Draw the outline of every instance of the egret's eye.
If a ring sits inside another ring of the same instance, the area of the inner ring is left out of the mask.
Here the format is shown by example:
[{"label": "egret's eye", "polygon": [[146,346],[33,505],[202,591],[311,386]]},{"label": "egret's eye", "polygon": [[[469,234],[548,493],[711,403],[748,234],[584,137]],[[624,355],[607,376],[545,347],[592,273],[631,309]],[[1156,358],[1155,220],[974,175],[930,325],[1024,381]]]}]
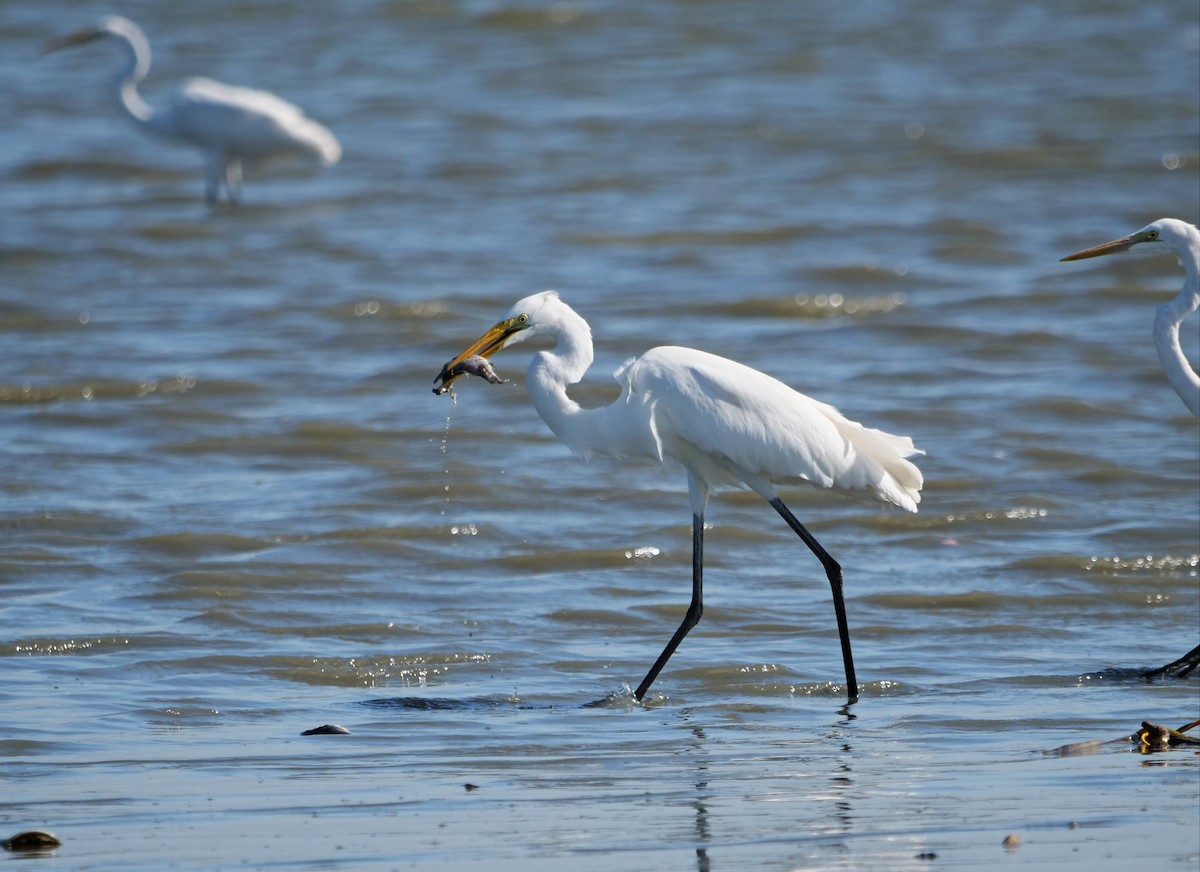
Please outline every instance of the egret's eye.
[{"label": "egret's eye", "polygon": [[517,318],[518,322],[523,324],[528,322],[529,318],[528,314],[522,314]]},{"label": "egret's eye", "polygon": [[1150,230],[1146,235],[1147,240],[1153,241],[1157,239],[1160,233],[1156,230]]}]

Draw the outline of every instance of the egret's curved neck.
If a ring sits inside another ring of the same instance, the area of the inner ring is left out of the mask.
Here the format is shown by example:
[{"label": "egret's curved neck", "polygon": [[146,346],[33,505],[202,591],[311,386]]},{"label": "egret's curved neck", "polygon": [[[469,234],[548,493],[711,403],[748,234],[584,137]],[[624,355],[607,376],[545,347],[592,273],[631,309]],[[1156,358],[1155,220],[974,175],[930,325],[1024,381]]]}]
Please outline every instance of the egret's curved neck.
[{"label": "egret's curved neck", "polygon": [[154,109],[143,100],[136,88],[148,73],[151,61],[150,47],[144,36],[139,33],[118,33],[109,31],[126,54],[125,61],[112,80],[113,95],[119,109],[137,124],[156,132],[165,132]]},{"label": "egret's curved neck", "polygon": [[617,415],[615,405],[586,410],[567,395],[567,386],[580,382],[593,361],[593,348],[589,328],[586,322],[572,311],[564,313],[563,321],[553,333],[557,341],[553,350],[537,352],[527,371],[527,389],[539,414],[554,433],[575,452],[583,455],[596,454],[612,456],[623,456],[646,453],[641,440],[634,439],[629,428],[621,426],[622,416]]},{"label": "egret's curved neck", "polygon": [[1193,414],[1200,418],[1200,378],[1185,357],[1180,343],[1179,332],[1181,322],[1200,307],[1200,233],[1191,232],[1188,239],[1188,251],[1180,253],[1179,258],[1185,272],[1185,282],[1179,294],[1173,299],[1158,308],[1154,325],[1154,336],[1157,352],[1169,382]]}]

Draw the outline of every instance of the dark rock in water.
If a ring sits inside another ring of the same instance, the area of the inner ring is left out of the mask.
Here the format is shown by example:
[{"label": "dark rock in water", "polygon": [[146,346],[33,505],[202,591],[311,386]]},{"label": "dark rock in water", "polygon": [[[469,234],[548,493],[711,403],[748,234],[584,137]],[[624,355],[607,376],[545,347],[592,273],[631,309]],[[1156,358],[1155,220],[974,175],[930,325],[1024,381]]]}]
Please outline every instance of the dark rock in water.
[{"label": "dark rock in water", "polygon": [[40,831],[32,830],[19,833],[2,842],[4,849],[16,852],[37,852],[48,851],[61,846],[60,840],[51,833]]},{"label": "dark rock in water", "polygon": [[350,730],[340,725],[326,724],[321,726],[304,731],[301,735],[342,734],[352,734]]}]

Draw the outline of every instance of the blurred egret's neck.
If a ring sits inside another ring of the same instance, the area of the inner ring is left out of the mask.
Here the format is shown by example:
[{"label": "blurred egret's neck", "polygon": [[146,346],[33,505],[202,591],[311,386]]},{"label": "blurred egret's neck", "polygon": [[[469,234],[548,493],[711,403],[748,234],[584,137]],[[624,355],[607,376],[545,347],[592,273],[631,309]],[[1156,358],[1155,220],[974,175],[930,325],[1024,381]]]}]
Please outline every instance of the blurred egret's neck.
[{"label": "blurred egret's neck", "polygon": [[152,107],[143,100],[138,91],[138,85],[148,73],[151,61],[151,52],[148,42],[140,32],[110,32],[125,54],[125,61],[112,80],[113,95],[119,109],[137,124],[156,132],[165,132]]},{"label": "blurred egret's neck", "polygon": [[118,107],[137,124],[153,129],[157,127],[154,121],[155,114],[153,109],[143,100],[137,90],[137,82],[130,80],[122,81],[118,80],[114,84],[114,94]]}]

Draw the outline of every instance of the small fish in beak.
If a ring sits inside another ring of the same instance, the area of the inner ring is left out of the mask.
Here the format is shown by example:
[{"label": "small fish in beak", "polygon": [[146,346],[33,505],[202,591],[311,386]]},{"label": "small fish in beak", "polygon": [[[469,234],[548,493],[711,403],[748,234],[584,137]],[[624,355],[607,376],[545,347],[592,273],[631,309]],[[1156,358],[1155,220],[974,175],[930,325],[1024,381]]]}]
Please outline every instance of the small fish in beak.
[{"label": "small fish in beak", "polygon": [[501,349],[516,334],[531,327],[529,314],[522,314],[504,319],[495,325],[465,350],[443,366],[437,378],[440,383],[432,390],[436,395],[450,391],[453,398],[451,384],[455,379],[464,374],[476,375],[494,384],[503,383],[505,380],[498,376],[487,358]]},{"label": "small fish in beak", "polygon": [[481,355],[474,355],[450,362],[444,365],[437,378],[440,383],[433,388],[433,392],[438,395],[451,391],[453,380],[464,374],[480,377],[493,384],[507,383],[507,379],[500,377],[489,360]]}]

